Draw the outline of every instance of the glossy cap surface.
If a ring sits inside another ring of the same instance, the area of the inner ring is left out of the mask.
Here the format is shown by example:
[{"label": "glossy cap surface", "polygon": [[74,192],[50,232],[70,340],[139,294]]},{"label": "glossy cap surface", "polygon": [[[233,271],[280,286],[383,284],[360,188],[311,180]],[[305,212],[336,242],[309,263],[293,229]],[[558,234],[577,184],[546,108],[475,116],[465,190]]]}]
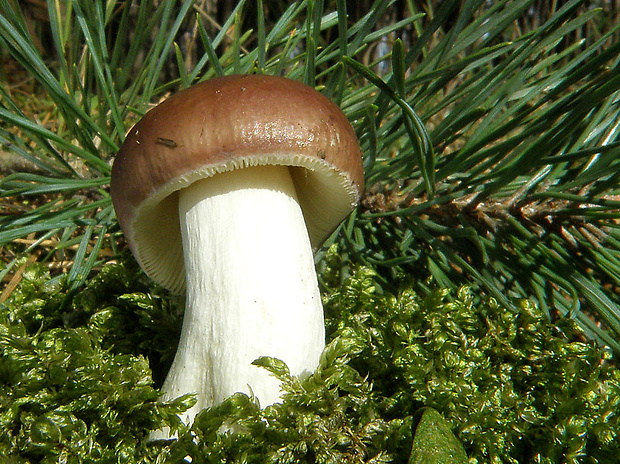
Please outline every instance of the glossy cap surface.
[{"label": "glossy cap surface", "polygon": [[261,75],[235,75],[208,80],[181,91],[149,111],[129,132],[114,162],[111,183],[111,194],[117,216],[131,250],[146,273],[154,280],[173,291],[182,293],[185,284],[183,258],[179,225],[177,192],[194,182],[227,171],[262,165],[282,165],[289,166],[313,247],[317,248],[358,203],[363,189],[362,154],[354,132],[349,122],[338,106],[320,93],[301,83],[286,78]]}]

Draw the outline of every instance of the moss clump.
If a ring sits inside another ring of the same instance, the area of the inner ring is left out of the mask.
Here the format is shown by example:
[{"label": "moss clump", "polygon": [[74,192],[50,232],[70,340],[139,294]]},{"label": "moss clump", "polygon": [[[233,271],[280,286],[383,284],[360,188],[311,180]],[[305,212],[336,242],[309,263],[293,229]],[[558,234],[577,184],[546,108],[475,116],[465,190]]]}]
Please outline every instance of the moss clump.
[{"label": "moss clump", "polygon": [[[80,295],[71,297],[62,279],[51,279],[43,266],[32,266],[26,270],[19,286],[0,310],[0,455],[14,462],[92,462],[96,463],[123,462],[134,463],[137,456],[151,454],[145,439],[149,430],[163,423],[177,424],[175,414],[187,408],[191,398],[183,398],[168,404],[160,404],[147,358],[127,348],[143,338],[149,327],[141,328],[142,335],[131,337],[127,321],[141,316],[135,307],[132,315],[121,316],[122,306],[109,306],[114,300],[120,304],[130,282],[125,267],[109,265]],[[123,339],[127,342],[114,346],[115,342]]]},{"label": "moss clump", "polygon": [[584,339],[576,325],[569,318],[552,325],[535,306],[523,300],[518,311],[510,311],[491,300],[478,305],[469,290],[464,288],[449,302],[447,290],[438,290],[423,299],[407,288],[396,297],[375,295],[374,275],[369,271],[361,271],[342,288],[332,294],[330,304],[339,336],[353,337],[366,347],[348,364],[373,382],[373,394],[384,418],[399,417],[414,413],[421,406],[431,406],[446,417],[465,446],[471,462],[548,462],[579,462],[586,457],[592,462],[615,462],[620,448],[618,412],[620,408],[620,375],[609,353]]},{"label": "moss clump", "polygon": [[[305,379],[291,378],[284,363],[266,357],[255,361],[283,381],[284,402],[262,409],[252,398],[239,394],[200,414],[191,428],[182,428],[173,415],[192,403],[188,396],[167,404],[158,403],[156,387],[176,349],[174,341],[181,318],[181,308],[123,265],[107,266],[80,294],[70,295],[62,279],[51,279],[41,267],[32,266],[0,311],[0,454],[16,462],[114,462],[141,463],[182,462],[189,455],[193,462],[322,462],[406,462],[423,452],[422,440],[432,440],[437,450],[446,447],[460,455],[458,443],[451,439],[452,432],[464,446],[470,462],[614,462],[620,450],[619,428],[620,377],[608,353],[585,341],[569,320],[552,326],[534,306],[525,302],[514,313],[490,301],[479,305],[465,288],[452,297],[440,289],[423,299],[407,288],[395,296],[377,294],[373,272],[363,269],[325,297],[331,340],[315,373]],[[177,427],[180,439],[167,443],[148,443],[148,433],[163,426]],[[434,424],[443,425],[436,436],[422,419],[432,410]]]}]

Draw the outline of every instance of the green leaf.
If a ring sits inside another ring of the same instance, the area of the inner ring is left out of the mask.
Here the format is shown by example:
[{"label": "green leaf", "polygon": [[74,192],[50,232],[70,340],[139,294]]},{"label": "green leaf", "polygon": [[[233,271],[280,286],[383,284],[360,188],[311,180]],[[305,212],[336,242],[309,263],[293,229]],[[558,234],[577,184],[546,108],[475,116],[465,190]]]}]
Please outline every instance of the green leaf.
[{"label": "green leaf", "polygon": [[463,446],[452,432],[448,424],[441,414],[432,408],[423,408],[420,420],[415,430],[414,439],[412,450],[409,460],[409,464],[466,464],[469,462]]},{"label": "green leaf", "polygon": [[281,379],[291,375],[287,365],[282,361],[276,358],[269,357],[265,357],[261,357],[253,361],[252,364],[259,367],[263,367],[275,376]]}]

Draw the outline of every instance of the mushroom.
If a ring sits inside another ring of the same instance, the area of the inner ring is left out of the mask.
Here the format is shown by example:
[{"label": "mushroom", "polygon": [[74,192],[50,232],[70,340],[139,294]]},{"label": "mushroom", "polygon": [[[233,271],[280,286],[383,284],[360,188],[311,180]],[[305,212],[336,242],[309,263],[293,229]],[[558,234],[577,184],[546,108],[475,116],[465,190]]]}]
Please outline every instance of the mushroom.
[{"label": "mushroom", "polygon": [[111,197],[129,248],[147,275],[173,292],[186,294],[185,314],[177,352],[162,389],[164,400],[192,392],[197,394],[197,403],[181,417],[189,423],[200,410],[218,403],[238,391],[253,394],[263,406],[277,402],[281,394],[279,381],[251,362],[264,355],[284,360],[294,376],[312,372],[318,364],[325,343],[323,313],[312,254],[358,203],[363,187],[362,153],[348,119],[332,101],[308,86],[286,78],[261,75],[234,75],[207,80],[181,91],[147,112],[128,134],[114,162],[111,181]]}]

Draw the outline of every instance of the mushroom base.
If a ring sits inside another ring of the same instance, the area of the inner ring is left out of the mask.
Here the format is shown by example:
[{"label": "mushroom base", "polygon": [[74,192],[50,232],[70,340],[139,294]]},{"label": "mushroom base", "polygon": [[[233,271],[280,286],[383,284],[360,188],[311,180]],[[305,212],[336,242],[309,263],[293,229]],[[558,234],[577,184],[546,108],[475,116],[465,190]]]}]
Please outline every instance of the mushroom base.
[{"label": "mushroom base", "polygon": [[280,399],[280,383],[265,370],[250,364],[260,356],[271,356],[285,361],[294,376],[309,373],[317,367],[325,341],[323,311],[315,272],[312,249],[302,214],[288,169],[283,166],[264,166],[231,171],[195,183],[179,193],[179,207],[186,274],[186,308],[179,347],[167,378],[162,388],[166,400],[191,392],[197,393],[197,404],[184,414],[183,420],[189,423],[200,410],[218,403],[237,391],[255,395],[263,407]]}]

